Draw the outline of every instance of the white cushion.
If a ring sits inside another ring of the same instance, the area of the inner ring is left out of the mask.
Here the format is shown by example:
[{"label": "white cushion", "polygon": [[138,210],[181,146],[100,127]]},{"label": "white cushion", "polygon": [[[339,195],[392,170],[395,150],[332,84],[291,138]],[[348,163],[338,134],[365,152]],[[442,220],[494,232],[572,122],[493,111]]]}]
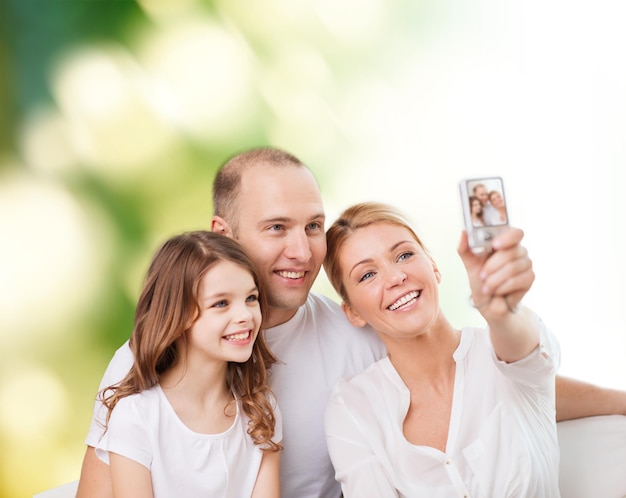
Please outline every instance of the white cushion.
[{"label": "white cushion", "polygon": [[612,415],[585,418],[561,422],[557,424],[558,435],[561,457],[559,482],[562,498],[626,498],[626,416]]},{"label": "white cushion", "polygon": [[76,480],[48,490],[42,492],[34,495],[33,498],[75,498],[77,492],[78,484],[78,480]]}]

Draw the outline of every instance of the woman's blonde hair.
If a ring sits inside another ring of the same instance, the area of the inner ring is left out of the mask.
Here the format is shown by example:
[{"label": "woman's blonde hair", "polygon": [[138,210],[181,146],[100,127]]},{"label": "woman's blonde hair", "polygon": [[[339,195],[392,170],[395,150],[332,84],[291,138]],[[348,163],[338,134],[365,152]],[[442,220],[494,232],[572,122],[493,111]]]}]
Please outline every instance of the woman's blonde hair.
[{"label": "woman's blonde hair", "polygon": [[324,263],[324,268],[329,280],[343,301],[349,305],[348,297],[343,282],[342,270],[339,260],[340,250],[352,234],[357,230],[376,223],[384,223],[402,227],[408,230],[419,245],[427,252],[425,247],[418,236],[411,227],[407,217],[397,209],[387,204],[376,202],[364,202],[349,207],[339,216],[326,232],[327,251]]}]

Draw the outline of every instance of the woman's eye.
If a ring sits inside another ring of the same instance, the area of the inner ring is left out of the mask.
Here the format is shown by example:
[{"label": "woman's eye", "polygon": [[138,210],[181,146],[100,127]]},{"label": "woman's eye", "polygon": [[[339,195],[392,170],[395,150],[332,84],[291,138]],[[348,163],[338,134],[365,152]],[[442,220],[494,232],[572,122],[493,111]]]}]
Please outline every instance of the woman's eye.
[{"label": "woman's eye", "polygon": [[398,257],[398,261],[404,261],[408,259],[415,254],[412,252],[406,252],[404,253],[403,253]]},{"label": "woman's eye", "polygon": [[371,272],[367,272],[360,277],[359,282],[360,282],[364,281],[374,276],[375,274],[376,273],[369,271]]}]

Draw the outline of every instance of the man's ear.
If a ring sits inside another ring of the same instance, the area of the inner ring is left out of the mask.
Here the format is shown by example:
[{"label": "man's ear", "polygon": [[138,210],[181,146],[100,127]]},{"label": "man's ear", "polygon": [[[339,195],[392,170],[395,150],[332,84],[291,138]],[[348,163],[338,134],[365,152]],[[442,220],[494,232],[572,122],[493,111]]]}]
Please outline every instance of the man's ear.
[{"label": "man's ear", "polygon": [[344,302],[342,302],[341,307],[348,320],[353,326],[358,327],[364,327],[367,323],[353,308]]},{"label": "man's ear", "polygon": [[233,232],[229,224],[222,218],[218,216],[213,216],[211,222],[211,231],[233,238]]}]

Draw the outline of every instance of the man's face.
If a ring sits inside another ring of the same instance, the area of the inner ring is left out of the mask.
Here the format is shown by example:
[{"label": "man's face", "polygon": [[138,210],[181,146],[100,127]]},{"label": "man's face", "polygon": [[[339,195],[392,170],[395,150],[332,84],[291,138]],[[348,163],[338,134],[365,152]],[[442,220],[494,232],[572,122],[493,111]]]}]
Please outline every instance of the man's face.
[{"label": "man's face", "polygon": [[326,243],[324,225],[325,218],[320,191],[312,174],[307,168],[262,166],[250,169],[243,172],[241,189],[238,199],[237,238],[257,266],[268,293],[269,306],[268,327],[286,322],[305,301],[319,271],[326,253]]},{"label": "man's face", "polygon": [[489,199],[488,198],[488,193],[486,187],[482,186],[477,186],[475,190],[475,196],[479,198],[483,206],[487,204]]}]

